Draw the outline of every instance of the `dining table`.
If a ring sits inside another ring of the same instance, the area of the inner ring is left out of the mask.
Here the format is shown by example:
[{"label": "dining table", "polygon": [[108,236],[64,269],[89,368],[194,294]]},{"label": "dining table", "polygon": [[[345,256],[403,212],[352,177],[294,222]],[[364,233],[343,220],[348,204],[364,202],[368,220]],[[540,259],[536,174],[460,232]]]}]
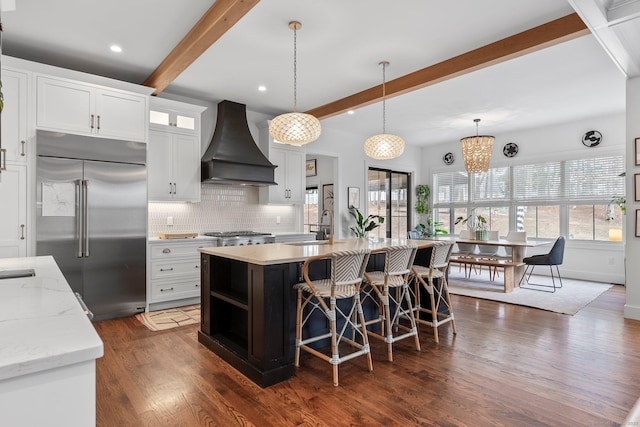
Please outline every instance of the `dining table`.
[{"label": "dining table", "polygon": [[470,264],[475,264],[501,267],[505,268],[504,279],[504,292],[510,292],[518,286],[523,275],[524,275],[526,266],[524,260],[527,248],[541,246],[551,244],[553,241],[545,240],[509,240],[501,238],[490,240],[462,239],[455,236],[436,236],[433,240],[439,240],[452,241],[456,243],[485,245],[490,246],[499,246],[511,248],[511,258],[501,257],[479,261],[470,254],[464,258],[453,258],[462,263],[466,262]]}]

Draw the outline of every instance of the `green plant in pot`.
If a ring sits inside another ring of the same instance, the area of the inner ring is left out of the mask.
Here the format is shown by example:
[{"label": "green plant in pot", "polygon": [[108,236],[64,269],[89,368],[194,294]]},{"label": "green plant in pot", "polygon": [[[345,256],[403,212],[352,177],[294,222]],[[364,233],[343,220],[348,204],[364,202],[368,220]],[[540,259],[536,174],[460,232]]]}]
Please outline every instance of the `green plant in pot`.
[{"label": "green plant in pot", "polygon": [[367,237],[368,232],[376,228],[384,223],[384,217],[377,215],[370,215],[365,218],[363,214],[356,208],[352,208],[349,215],[352,215],[356,221],[356,225],[349,228],[356,237],[360,238]]},{"label": "green plant in pot", "polygon": [[488,240],[488,227],[486,219],[481,215],[475,213],[475,208],[471,209],[469,214],[466,218],[462,216],[456,218],[455,224],[467,224],[468,228],[475,234],[475,240]]}]

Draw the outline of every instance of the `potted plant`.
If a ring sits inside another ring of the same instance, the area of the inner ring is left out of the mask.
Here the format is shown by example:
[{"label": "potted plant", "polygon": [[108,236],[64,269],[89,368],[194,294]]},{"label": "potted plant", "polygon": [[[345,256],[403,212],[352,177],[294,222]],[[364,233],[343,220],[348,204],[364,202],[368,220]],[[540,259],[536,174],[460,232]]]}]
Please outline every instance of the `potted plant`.
[{"label": "potted plant", "polygon": [[377,215],[370,215],[365,218],[363,214],[358,210],[360,209],[353,207],[350,213],[356,221],[356,225],[349,228],[354,234],[357,238],[362,238],[367,236],[368,232],[376,228],[381,225],[384,221],[384,217]]},{"label": "potted plant", "polygon": [[431,236],[434,234],[447,234],[447,230],[439,229],[437,227],[442,225],[442,223],[434,223],[432,216],[432,211],[429,206],[430,188],[428,185],[418,185],[416,188],[416,200],[414,207],[419,217],[419,223],[415,228],[422,236]]},{"label": "potted plant", "polygon": [[455,219],[455,224],[467,224],[468,227],[475,235],[476,240],[488,240],[488,234],[487,223],[486,219],[481,215],[475,213],[475,208],[471,209],[469,214],[466,218],[461,216]]}]

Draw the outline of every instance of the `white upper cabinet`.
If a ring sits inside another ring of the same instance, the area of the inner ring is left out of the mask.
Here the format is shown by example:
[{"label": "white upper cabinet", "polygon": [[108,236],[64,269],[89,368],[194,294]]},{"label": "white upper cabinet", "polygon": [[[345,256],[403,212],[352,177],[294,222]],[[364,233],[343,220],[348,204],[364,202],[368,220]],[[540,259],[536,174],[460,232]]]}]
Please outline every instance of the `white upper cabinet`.
[{"label": "white upper cabinet", "polygon": [[116,90],[110,90],[99,86],[39,75],[37,79],[36,90],[37,97],[36,126],[40,129],[126,140],[146,142],[147,138],[147,96]]},{"label": "white upper cabinet", "polygon": [[2,142],[2,147],[6,149],[6,161],[27,164],[27,96],[28,73],[16,71],[2,68],[2,90],[4,97],[4,107],[1,114],[2,126],[1,132]]},{"label": "white upper cabinet", "polygon": [[169,130],[176,133],[193,134],[199,133],[200,127],[200,122],[201,110],[192,111],[182,108],[178,105],[168,103],[163,99],[152,98],[149,115],[149,123],[150,129],[163,130]]},{"label": "white upper cabinet", "polygon": [[149,134],[149,139],[147,155],[148,200],[156,202],[167,201],[187,201],[196,202],[200,201],[200,141],[194,136],[176,134],[151,130]]},{"label": "white upper cabinet", "polygon": [[274,180],[278,185],[272,186],[260,187],[260,202],[271,204],[304,204],[305,175],[304,171],[305,161],[305,153],[299,148],[275,142],[269,133],[268,122],[260,125],[260,147],[263,152],[269,158],[270,162],[277,166],[274,172]]},{"label": "white upper cabinet", "polygon": [[147,155],[148,183],[148,199],[153,202],[172,201],[179,201],[200,202],[201,174],[201,134],[200,129],[201,113],[207,108],[166,99],[152,97],[150,101],[149,128],[149,139]]},{"label": "white upper cabinet", "polygon": [[15,165],[0,173],[0,199],[7,202],[3,204],[2,213],[2,219],[0,222],[0,258],[15,257],[23,257],[27,255],[27,196],[26,173],[26,165]]}]

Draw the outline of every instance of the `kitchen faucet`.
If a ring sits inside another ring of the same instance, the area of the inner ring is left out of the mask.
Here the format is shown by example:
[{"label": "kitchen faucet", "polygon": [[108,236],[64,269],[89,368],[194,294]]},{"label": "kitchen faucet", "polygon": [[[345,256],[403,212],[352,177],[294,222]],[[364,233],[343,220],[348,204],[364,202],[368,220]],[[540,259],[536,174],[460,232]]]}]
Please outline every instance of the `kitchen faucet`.
[{"label": "kitchen faucet", "polygon": [[330,227],[329,232],[329,240],[328,244],[333,245],[333,236],[334,232],[333,225],[333,212],[328,209],[324,209],[321,214],[322,222],[324,225],[324,217],[326,212],[328,214],[330,223],[329,222]]}]

